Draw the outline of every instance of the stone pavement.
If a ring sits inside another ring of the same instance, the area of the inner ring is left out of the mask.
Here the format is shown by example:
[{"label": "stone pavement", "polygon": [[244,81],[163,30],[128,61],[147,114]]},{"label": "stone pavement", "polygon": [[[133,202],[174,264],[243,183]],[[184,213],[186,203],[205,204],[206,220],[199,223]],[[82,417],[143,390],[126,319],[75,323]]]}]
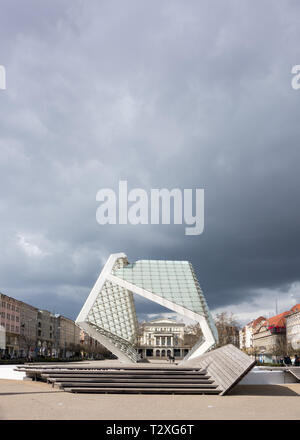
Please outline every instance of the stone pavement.
[{"label": "stone pavement", "polygon": [[189,395],[172,395],[80,394],[65,393],[41,382],[28,381],[0,380],[0,419],[32,419],[39,420],[64,419],[141,420],[155,420],[230,419],[300,419],[300,383],[281,385],[238,385],[229,396]]}]

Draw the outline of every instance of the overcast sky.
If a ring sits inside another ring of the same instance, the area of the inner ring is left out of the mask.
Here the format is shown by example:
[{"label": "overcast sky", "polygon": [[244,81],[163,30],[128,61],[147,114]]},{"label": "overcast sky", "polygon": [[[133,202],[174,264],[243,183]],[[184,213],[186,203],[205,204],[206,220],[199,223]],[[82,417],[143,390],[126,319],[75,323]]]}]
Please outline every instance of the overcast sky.
[{"label": "overcast sky", "polygon": [[[131,262],[138,259],[184,259],[192,262],[212,312],[233,311],[241,321],[275,313],[275,302],[278,297],[278,311],[283,311],[300,301],[300,214],[299,199],[300,177],[300,91],[291,87],[291,66],[300,63],[300,5],[298,1],[173,1],[155,0],[146,3],[139,0],[114,1],[72,0],[2,0],[0,8],[0,65],[6,66],[7,90],[0,90],[0,170],[1,174],[0,225],[0,291],[34,305],[75,318],[110,253],[124,251]],[[96,193],[101,188],[117,188],[119,180],[127,180],[129,188],[205,188],[205,230],[201,236],[185,236],[183,226],[153,225],[99,225],[96,221]],[[155,306],[147,313],[155,313]]]}]

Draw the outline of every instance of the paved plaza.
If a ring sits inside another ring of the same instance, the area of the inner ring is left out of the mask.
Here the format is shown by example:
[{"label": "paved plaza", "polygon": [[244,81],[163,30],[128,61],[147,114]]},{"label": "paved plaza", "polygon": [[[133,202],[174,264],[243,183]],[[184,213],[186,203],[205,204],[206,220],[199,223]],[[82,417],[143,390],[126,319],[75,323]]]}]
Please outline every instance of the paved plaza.
[{"label": "paved plaza", "polygon": [[189,395],[158,395],[94,394],[72,394],[54,388],[42,382],[9,380],[1,379],[0,384],[0,419],[33,419],[38,420],[61,419],[91,419],[112,420],[125,419],[144,420],[151,419],[155,420],[228,419],[300,419],[300,383],[284,385],[238,385],[229,396]]}]

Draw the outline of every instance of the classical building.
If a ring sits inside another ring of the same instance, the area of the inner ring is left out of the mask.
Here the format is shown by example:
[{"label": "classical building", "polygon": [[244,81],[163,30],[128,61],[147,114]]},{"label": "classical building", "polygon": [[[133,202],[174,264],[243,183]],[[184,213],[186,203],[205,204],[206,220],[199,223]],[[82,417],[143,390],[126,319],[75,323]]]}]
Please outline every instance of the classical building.
[{"label": "classical building", "polygon": [[254,334],[258,329],[261,323],[266,321],[265,317],[260,316],[260,317],[254,320],[253,320],[244,326],[239,332],[239,348],[242,350],[250,351],[253,347],[253,336]]},{"label": "classical building", "polygon": [[291,310],[290,312],[291,313],[286,316],[286,331],[287,345],[296,351],[296,350],[300,351],[300,304],[296,304]]},{"label": "classical building", "polygon": [[139,360],[140,356],[135,347],[137,343],[139,330],[133,297],[133,293],[142,296],[194,321],[199,323],[203,336],[189,353],[191,357],[200,355],[215,345],[218,340],[218,333],[192,266],[188,261],[140,260],[130,264],[124,252],[110,256],[76,320],[77,324],[92,337],[96,339],[123,362],[135,362]]},{"label": "classical building", "polygon": [[155,319],[141,324],[140,329],[140,333],[137,347],[142,358],[166,358],[169,356],[173,356],[178,359],[182,359],[189,351],[190,347],[185,345],[185,324],[171,319]]}]

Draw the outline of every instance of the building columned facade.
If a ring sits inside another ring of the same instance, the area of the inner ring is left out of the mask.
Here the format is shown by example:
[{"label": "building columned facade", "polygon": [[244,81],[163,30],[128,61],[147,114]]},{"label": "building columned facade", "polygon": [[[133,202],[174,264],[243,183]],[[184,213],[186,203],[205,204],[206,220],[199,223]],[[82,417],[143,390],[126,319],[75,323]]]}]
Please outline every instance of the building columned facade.
[{"label": "building columned facade", "polygon": [[142,358],[166,358],[170,356],[181,359],[188,353],[190,347],[185,345],[185,331],[185,324],[171,319],[156,319],[142,324],[141,323],[139,339],[137,346],[139,352]]}]

